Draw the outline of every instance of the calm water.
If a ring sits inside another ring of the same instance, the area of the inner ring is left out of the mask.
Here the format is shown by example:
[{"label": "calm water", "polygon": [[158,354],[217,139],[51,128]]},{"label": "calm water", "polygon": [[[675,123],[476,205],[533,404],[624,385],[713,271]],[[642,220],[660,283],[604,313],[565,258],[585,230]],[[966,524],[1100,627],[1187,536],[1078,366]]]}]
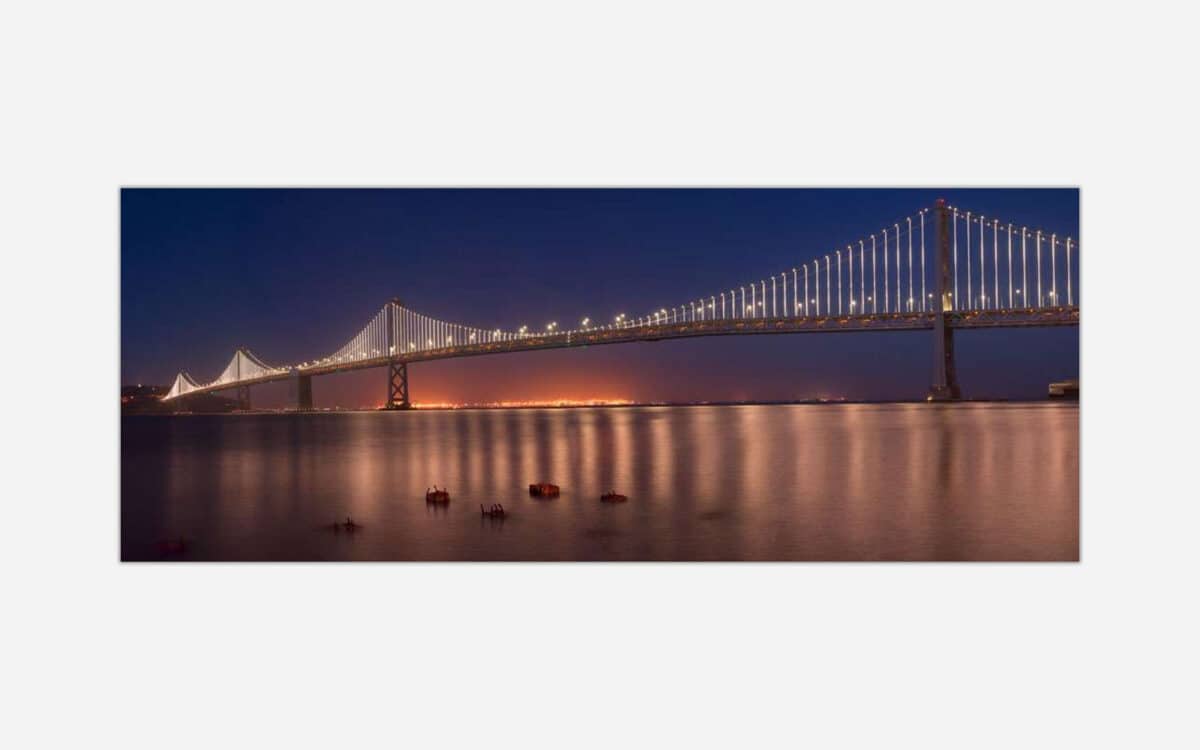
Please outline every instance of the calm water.
[{"label": "calm water", "polygon": [[[122,419],[122,559],[160,559],[159,540],[183,538],[187,547],[166,559],[195,560],[1077,560],[1079,555],[1078,407],[1064,404],[958,405],[881,405],[669,407],[232,416],[126,417]],[[562,485],[561,497],[544,501],[528,496],[528,483],[545,480]],[[425,505],[424,490],[433,483],[450,488],[453,500],[445,509]],[[349,514],[365,528],[354,534],[334,533],[321,527]],[[479,505],[500,502],[510,513],[504,521],[480,518]],[[602,504],[598,495],[613,487],[631,498],[623,505]]]}]

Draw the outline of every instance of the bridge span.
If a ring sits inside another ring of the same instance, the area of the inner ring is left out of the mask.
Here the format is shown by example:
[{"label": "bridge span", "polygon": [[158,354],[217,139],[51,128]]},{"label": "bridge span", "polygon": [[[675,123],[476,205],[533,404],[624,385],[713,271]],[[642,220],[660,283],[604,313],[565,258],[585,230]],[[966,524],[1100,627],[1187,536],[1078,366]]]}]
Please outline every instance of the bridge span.
[{"label": "bridge span", "polygon": [[[956,399],[962,396],[955,371],[953,331],[965,329],[1078,326],[1080,310],[1075,300],[1078,247],[1071,238],[1015,225],[938,203],[865,238],[788,271],[633,318],[618,314],[610,323],[594,324],[586,317],[574,328],[560,331],[554,323],[542,331],[487,329],[437,320],[408,309],[399,299],[390,300],[354,338],[329,356],[285,366],[270,366],[247,348],[239,348],[220,376],[204,384],[182,371],[163,400],[186,402],[186,397],[236,388],[240,406],[248,409],[250,386],[289,380],[295,409],[312,409],[312,377],[384,366],[388,369],[387,408],[410,408],[407,367],[410,363],[483,355],[708,336],[899,331],[933,332],[933,373],[930,400]],[[926,219],[934,239],[927,264]]]}]

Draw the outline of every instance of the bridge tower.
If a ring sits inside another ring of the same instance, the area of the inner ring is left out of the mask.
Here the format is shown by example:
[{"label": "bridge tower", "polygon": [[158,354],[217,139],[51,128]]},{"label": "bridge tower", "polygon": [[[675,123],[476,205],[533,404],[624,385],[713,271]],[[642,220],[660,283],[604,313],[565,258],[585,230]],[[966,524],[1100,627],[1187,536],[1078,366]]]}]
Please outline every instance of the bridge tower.
[{"label": "bridge tower", "polygon": [[[250,408],[250,389],[248,385],[238,385],[235,390],[236,409],[247,412]],[[242,362],[245,355],[245,347],[239,346],[235,352],[234,361],[234,379],[240,381],[242,377]]]},{"label": "bridge tower", "polygon": [[386,308],[387,312],[385,317],[387,350],[389,354],[387,399],[385,403],[385,410],[406,410],[411,408],[408,383],[407,362],[400,359],[402,352],[401,342],[397,340],[398,327],[396,316],[402,303],[399,298],[394,298]]},{"label": "bridge tower", "polygon": [[393,359],[389,362],[388,393],[385,408],[391,410],[402,410],[411,408],[409,396],[407,366],[406,362]]},{"label": "bridge tower", "polygon": [[937,199],[934,210],[937,216],[937,256],[934,268],[934,286],[935,298],[934,315],[933,382],[927,398],[932,401],[956,400],[962,398],[955,367],[953,329],[945,324],[945,313],[954,309],[954,301],[951,293],[952,281],[950,277],[951,261],[950,212],[943,199]]}]

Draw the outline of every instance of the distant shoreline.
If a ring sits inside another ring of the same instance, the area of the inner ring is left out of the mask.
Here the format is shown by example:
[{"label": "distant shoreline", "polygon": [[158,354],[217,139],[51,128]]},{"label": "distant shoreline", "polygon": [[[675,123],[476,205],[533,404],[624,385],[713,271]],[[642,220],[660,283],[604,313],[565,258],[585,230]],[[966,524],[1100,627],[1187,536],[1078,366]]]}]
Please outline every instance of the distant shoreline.
[{"label": "distant shoreline", "polygon": [[[525,405],[492,406],[486,405],[442,406],[417,407],[407,411],[420,412],[540,410],[645,408],[650,407],[676,408],[691,407],[788,406],[894,405],[951,405],[1003,404],[1024,405],[1061,404],[1078,406],[1078,399],[1044,399],[963,399],[956,401],[929,402],[923,399],[893,400],[818,400],[671,402],[648,402],[597,404]],[[282,409],[269,409],[229,412],[130,412],[121,416],[235,416],[292,415],[357,414],[389,411],[381,408],[359,407],[320,409],[304,412]]]}]

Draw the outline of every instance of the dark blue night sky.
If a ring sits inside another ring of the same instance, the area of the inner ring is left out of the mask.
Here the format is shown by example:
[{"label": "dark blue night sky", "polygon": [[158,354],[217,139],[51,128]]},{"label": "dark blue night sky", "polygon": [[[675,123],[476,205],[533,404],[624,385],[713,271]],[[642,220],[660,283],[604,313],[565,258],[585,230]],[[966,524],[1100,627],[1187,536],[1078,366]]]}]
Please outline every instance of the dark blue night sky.
[{"label": "dark blue night sky", "polygon": [[[665,189],[345,189],[125,189],[121,195],[121,250],[122,382],[168,384],[180,369],[206,381],[219,373],[237,346],[246,346],[271,363],[295,362],[330,353],[357,332],[387,299],[399,296],[407,306],[437,318],[486,327],[573,325],[586,315],[597,321],[669,306],[781,272],[853,242],[944,197],[953,204],[1012,222],[1079,237],[1079,195],[1076,189]],[[604,398],[655,400],[781,399],[818,397],[921,398],[928,385],[932,347],[928,333],[903,333],[725,337],[471,358],[411,366],[412,396],[416,402]],[[1078,329],[969,331],[958,334],[958,366],[966,396],[1042,399],[1049,381],[1078,376]],[[321,378],[313,382],[318,406],[370,406],[383,401],[386,372],[380,370]],[[255,391],[255,405],[282,405],[284,386],[265,386]]]}]

